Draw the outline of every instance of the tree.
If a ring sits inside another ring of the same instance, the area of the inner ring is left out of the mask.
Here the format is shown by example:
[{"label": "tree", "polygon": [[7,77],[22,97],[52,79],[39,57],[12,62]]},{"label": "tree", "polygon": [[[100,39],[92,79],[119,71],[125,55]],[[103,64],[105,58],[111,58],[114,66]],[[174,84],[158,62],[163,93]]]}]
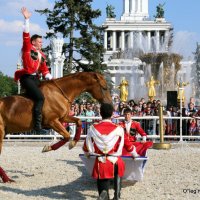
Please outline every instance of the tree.
[{"label": "tree", "polygon": [[[36,12],[46,15],[47,19],[46,22],[48,26],[51,31],[46,34],[46,38],[56,37],[57,33],[61,33],[63,37],[67,39],[67,41],[63,47],[63,51],[66,55],[65,68],[69,74],[73,70],[78,71],[82,68],[83,71],[102,71],[107,66],[102,65],[104,48],[103,47],[103,28],[98,26],[93,23],[93,20],[101,16],[101,12],[99,9],[95,10],[92,10],[91,5],[92,0],[59,0],[55,2],[53,10],[46,9],[42,10],[36,10]],[[86,59],[88,63],[86,64],[82,64],[84,63],[79,61]]]},{"label": "tree", "polygon": [[13,78],[6,76],[1,72],[0,73],[0,97],[3,97],[12,95],[17,94],[17,84],[15,83]]}]

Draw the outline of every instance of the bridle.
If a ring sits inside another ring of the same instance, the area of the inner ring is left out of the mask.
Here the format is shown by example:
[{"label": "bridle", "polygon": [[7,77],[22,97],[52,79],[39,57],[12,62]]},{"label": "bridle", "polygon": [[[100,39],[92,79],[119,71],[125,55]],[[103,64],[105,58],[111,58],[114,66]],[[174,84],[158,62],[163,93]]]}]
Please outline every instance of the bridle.
[{"label": "bridle", "polygon": [[52,81],[57,88],[59,89],[63,96],[67,99],[70,104],[72,104],[72,103],[66,95],[61,88],[56,82],[56,80],[52,79]]}]

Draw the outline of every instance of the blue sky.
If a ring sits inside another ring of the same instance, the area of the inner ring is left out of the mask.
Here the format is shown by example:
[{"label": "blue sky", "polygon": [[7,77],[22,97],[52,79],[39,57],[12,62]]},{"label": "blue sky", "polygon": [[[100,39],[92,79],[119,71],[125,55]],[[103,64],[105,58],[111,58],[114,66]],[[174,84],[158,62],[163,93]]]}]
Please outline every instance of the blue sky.
[{"label": "blue sky", "polygon": [[[13,77],[14,72],[16,68],[17,63],[20,57],[19,55],[22,43],[22,36],[21,38],[22,30],[23,18],[20,12],[20,8],[23,6],[29,8],[32,13],[31,22],[31,34],[37,33],[44,35],[47,28],[45,21],[45,17],[40,15],[34,12],[35,9],[53,8],[52,7],[55,1],[53,0],[0,0],[0,53],[1,51],[0,60],[0,70],[5,74]],[[200,42],[200,26],[199,22],[200,18],[200,0],[149,0],[149,13],[151,20],[156,13],[156,6],[160,3],[165,3],[164,10],[165,8],[165,17],[168,22],[172,23],[174,30],[174,44],[173,51],[182,55],[187,59],[195,50],[196,46],[196,42]],[[93,0],[93,8],[102,10],[102,16],[95,22],[100,25],[104,22],[106,17],[105,10],[107,4],[112,4],[115,8],[116,18],[119,19],[123,11],[123,0]],[[49,41],[45,41],[44,46],[49,43]]]}]

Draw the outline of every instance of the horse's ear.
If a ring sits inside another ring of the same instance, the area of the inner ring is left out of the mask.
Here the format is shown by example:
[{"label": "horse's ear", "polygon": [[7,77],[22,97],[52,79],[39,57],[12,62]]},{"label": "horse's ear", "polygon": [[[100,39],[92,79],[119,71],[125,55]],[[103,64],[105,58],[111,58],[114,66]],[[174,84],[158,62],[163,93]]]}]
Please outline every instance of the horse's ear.
[{"label": "horse's ear", "polygon": [[103,89],[107,89],[107,84],[105,78],[103,77],[104,76],[98,73],[95,73],[95,76]]}]

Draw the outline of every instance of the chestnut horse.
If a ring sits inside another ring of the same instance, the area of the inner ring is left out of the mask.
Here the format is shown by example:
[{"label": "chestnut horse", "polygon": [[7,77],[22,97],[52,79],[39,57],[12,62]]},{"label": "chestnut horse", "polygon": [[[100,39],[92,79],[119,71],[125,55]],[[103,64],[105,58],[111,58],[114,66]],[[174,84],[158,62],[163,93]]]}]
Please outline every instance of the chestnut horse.
[{"label": "chestnut horse", "polygon": [[[104,102],[111,103],[112,101],[110,93],[107,87],[106,81],[102,75],[98,73],[90,72],[81,72],[79,73],[71,74],[63,77],[45,82],[41,84],[40,88],[43,93],[45,97],[45,100],[42,111],[43,117],[43,127],[51,128],[63,136],[67,142],[70,138],[70,133],[63,127],[62,123],[67,122],[76,123],[79,127],[81,124],[80,119],[68,115],[70,108],[72,101],[83,92],[88,92],[92,94],[92,96],[100,102]],[[29,131],[33,129],[33,119],[32,115],[33,111],[33,101],[29,99],[18,95],[14,95],[16,96],[11,96],[0,99],[0,152],[1,154],[3,139],[6,133],[15,133],[20,132]]]}]

